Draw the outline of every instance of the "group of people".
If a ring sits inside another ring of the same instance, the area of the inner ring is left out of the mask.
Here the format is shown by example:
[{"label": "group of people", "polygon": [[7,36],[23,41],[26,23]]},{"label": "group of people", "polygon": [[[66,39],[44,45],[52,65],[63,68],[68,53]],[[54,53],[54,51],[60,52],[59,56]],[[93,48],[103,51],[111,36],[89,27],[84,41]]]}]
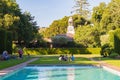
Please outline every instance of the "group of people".
[{"label": "group of people", "polygon": [[67,55],[63,56],[65,55],[60,55],[59,58],[60,61],[74,61],[75,59],[73,55],[73,53],[70,57],[70,59]]},{"label": "group of people", "polygon": [[[5,60],[6,60],[10,59],[10,55],[9,55],[7,50],[3,51],[2,55],[2,59]],[[18,51],[19,58],[22,58],[23,56],[23,50],[20,48]]]},{"label": "group of people", "polygon": [[66,56],[62,55],[60,55],[59,58],[60,61],[67,61],[68,59],[67,54]]}]

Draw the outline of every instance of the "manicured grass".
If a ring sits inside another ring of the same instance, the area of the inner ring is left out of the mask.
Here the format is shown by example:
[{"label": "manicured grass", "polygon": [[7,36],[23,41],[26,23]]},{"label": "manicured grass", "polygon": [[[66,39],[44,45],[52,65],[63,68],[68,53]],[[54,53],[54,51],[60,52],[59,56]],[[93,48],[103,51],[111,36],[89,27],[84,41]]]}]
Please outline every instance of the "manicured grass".
[{"label": "manicured grass", "polygon": [[94,59],[106,62],[107,63],[114,66],[120,67],[120,59],[115,59],[107,57],[102,58],[104,57],[95,57]]},{"label": "manicured grass", "polygon": [[[29,63],[31,66],[31,64],[34,65],[47,65],[45,64],[50,65],[48,64],[53,65],[57,65],[55,64],[64,65],[68,64],[83,65],[95,65],[99,63],[89,60],[89,58],[95,58],[93,59],[100,61],[98,60],[103,61],[107,63],[115,66],[120,67],[120,59],[114,59],[106,57],[107,58],[103,58],[98,55],[74,55],[75,57],[75,61],[59,61],[58,58],[60,56],[56,55],[42,55],[38,56],[39,58],[39,59],[33,62]],[[32,58],[25,57],[22,59],[12,59],[4,61],[0,61],[0,70],[3,69],[13,66],[15,66],[16,65],[24,62],[31,59]]]},{"label": "manicured grass", "polygon": [[32,58],[25,58],[21,59],[12,59],[1,61],[0,62],[0,70],[3,69],[13,66],[17,65],[18,64],[19,64],[31,59]]},{"label": "manicured grass", "polygon": [[107,62],[107,63],[115,66],[120,67],[120,60],[110,60],[105,62]]},{"label": "manicured grass", "polygon": [[89,60],[89,59],[81,57],[75,57],[75,61],[60,61],[58,60],[58,56],[45,56],[41,57],[36,61],[30,63],[30,64],[35,65],[42,65],[47,64],[47,65],[51,64],[55,65],[56,64],[70,64],[83,65],[91,65],[98,64],[96,62],[92,61]]},{"label": "manicured grass", "polygon": [[[87,65],[98,64],[95,62],[91,61],[88,59],[86,59],[90,57],[92,56],[90,55],[75,55],[75,61],[59,61],[58,58],[60,56],[56,55],[41,55],[37,56],[37,57],[41,56],[40,57],[38,60],[31,63],[29,64],[37,65],[46,64],[50,65],[48,64],[74,64]],[[0,70],[13,66],[17,65],[18,64],[22,63],[31,59],[33,57],[29,58],[26,56],[25,55],[23,59],[13,59],[2,61],[0,61]],[[84,57],[88,57],[86,58]]]}]

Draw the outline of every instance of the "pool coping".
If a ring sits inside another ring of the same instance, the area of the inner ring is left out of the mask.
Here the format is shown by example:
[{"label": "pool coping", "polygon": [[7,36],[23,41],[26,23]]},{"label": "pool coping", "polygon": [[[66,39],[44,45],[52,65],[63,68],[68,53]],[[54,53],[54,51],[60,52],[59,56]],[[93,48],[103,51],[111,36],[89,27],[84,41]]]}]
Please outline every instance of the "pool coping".
[{"label": "pool coping", "polygon": [[5,75],[10,73],[23,67],[27,66],[27,64],[34,61],[38,59],[39,58],[34,58],[32,59],[27,61],[23,63],[19,64],[15,66],[10,67],[2,70],[0,70],[0,77],[6,76]]}]

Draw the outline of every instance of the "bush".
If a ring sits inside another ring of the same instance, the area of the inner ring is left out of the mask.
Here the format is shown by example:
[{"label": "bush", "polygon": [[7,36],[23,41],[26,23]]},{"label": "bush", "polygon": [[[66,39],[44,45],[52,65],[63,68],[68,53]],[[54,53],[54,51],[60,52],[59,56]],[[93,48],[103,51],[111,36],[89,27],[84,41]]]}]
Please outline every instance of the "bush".
[{"label": "bush", "polygon": [[100,56],[106,57],[110,55],[113,50],[112,46],[109,45],[111,44],[104,44],[101,48],[100,54],[102,55]]},{"label": "bush", "polygon": [[111,53],[109,57],[113,58],[117,58],[115,57],[119,56],[119,54],[114,52],[112,53]]}]

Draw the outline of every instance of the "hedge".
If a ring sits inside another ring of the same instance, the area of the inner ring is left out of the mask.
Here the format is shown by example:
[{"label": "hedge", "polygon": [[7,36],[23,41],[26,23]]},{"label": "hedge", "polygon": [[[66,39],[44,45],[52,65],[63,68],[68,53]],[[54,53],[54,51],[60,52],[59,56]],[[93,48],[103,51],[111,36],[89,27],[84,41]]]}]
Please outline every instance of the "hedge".
[{"label": "hedge", "polygon": [[7,37],[6,34],[6,30],[4,29],[0,29],[0,53],[1,55],[3,51],[6,50],[6,41]]},{"label": "hedge", "polygon": [[7,35],[6,44],[6,49],[10,55],[11,53],[12,55],[12,32],[11,31],[7,31]]},{"label": "hedge", "polygon": [[12,32],[8,31],[7,31],[4,29],[0,29],[0,53],[1,55],[3,51],[6,50],[7,50],[9,54],[12,54]]},{"label": "hedge", "polygon": [[111,45],[114,49],[114,35],[115,31],[114,30],[110,30],[112,31],[109,31],[109,39],[110,47]]},{"label": "hedge", "polygon": [[34,49],[30,48],[24,48],[23,51],[24,49],[24,54],[27,55],[27,54],[34,55],[44,55],[57,54],[100,54],[100,52],[101,48],[32,48]]},{"label": "hedge", "polygon": [[115,30],[114,39],[114,46],[115,52],[120,54],[120,29],[116,29],[118,30]]}]

